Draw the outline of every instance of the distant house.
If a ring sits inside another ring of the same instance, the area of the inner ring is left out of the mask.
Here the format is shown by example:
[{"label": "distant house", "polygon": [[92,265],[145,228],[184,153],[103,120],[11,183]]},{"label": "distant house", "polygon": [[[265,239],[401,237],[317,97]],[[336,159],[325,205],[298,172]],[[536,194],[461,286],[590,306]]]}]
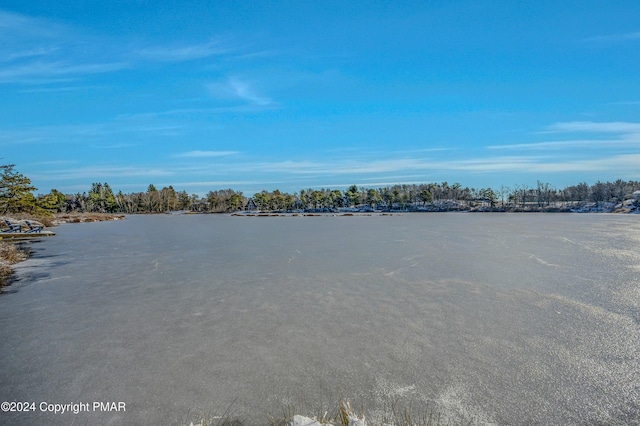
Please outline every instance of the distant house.
[{"label": "distant house", "polygon": [[208,210],[208,206],[206,202],[201,200],[191,203],[190,210],[193,212],[205,212]]},{"label": "distant house", "polygon": [[249,198],[245,206],[245,210],[248,211],[254,211],[258,210],[257,206],[253,199],[254,198]]}]

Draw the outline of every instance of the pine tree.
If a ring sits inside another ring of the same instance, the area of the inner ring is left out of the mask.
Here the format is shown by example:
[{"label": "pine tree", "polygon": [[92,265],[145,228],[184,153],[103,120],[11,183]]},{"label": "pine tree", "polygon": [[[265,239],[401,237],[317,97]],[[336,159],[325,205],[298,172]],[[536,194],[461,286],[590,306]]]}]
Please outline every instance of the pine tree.
[{"label": "pine tree", "polygon": [[14,164],[0,166],[0,212],[4,213],[13,212],[32,212],[37,209],[37,203],[33,193],[36,189],[31,183],[30,179],[14,170]]}]

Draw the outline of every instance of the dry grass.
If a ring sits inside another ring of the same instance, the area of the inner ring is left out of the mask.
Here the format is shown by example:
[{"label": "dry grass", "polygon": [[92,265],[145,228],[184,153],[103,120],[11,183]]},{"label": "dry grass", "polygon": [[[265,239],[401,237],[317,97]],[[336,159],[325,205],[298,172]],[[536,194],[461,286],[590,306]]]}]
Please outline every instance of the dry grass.
[{"label": "dry grass", "polygon": [[0,241],[0,288],[4,285],[5,280],[11,275],[12,271],[11,265],[23,261],[27,259],[28,255],[27,251],[18,249],[15,244],[8,242]]},{"label": "dry grass", "polygon": [[[472,420],[459,418],[454,420],[440,416],[435,407],[424,406],[419,410],[415,410],[397,401],[385,406],[383,416],[375,421],[370,421],[365,418],[364,408],[354,409],[348,401],[344,400],[327,408],[321,403],[310,409],[299,406],[287,405],[282,407],[282,414],[278,416],[269,415],[265,426],[293,426],[295,416],[301,413],[308,419],[315,421],[317,426],[448,426],[470,426],[477,423]],[[188,421],[181,421],[182,426],[241,426],[245,424],[242,420],[231,416],[231,408],[236,401],[235,399],[222,415],[214,415],[210,412],[203,412],[196,414],[188,413]]]},{"label": "dry grass", "polygon": [[4,286],[3,285],[4,279],[10,275],[12,271],[11,267],[8,263],[1,259],[0,260],[0,287]]},{"label": "dry grass", "polygon": [[0,258],[11,264],[17,263],[24,260],[28,257],[27,252],[19,249],[12,243],[0,241]]},{"label": "dry grass", "polygon": [[52,222],[53,224],[70,223],[79,223],[92,222],[107,221],[124,219],[125,215],[121,214],[99,213],[59,213],[53,216]]}]

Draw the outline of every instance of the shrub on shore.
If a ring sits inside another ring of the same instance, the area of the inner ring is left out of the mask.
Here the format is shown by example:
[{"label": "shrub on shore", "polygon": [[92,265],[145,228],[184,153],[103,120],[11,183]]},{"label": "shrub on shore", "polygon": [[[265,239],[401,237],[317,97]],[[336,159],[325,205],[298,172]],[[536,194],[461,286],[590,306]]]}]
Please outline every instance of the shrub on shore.
[{"label": "shrub on shore", "polygon": [[18,248],[15,244],[8,242],[0,241],[0,287],[3,286],[5,281],[10,275],[12,271],[11,265],[23,261],[28,257],[27,252]]}]

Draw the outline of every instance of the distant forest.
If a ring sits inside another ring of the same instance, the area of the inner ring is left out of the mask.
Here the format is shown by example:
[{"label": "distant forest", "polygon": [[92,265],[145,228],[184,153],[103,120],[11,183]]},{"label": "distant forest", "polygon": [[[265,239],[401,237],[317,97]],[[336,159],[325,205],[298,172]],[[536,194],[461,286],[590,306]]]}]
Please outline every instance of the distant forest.
[{"label": "distant forest", "polygon": [[183,191],[177,191],[171,186],[158,189],[152,184],[143,192],[124,193],[120,190],[115,194],[108,183],[93,183],[87,192],[72,194],[64,194],[54,189],[50,193],[33,196],[35,189],[27,177],[15,171],[13,165],[0,166],[0,214],[11,212],[43,213],[52,212],[157,213],[173,211],[212,212],[235,212],[243,210],[262,211],[336,211],[340,209],[395,211],[576,211],[611,211],[615,209],[638,210],[640,202],[640,182],[619,180],[612,182],[581,183],[560,189],[539,181],[534,187],[524,184],[511,187],[503,186],[497,189],[464,187],[458,183],[400,184],[378,188],[369,188],[352,185],[343,191],[335,189],[305,189],[292,193],[282,192],[278,190],[259,192],[250,197],[232,189],[212,190],[203,197]]},{"label": "distant forest", "polygon": [[54,188],[50,193],[33,196],[35,189],[28,178],[14,170],[14,165],[0,166],[0,213],[17,212],[39,213],[52,212],[157,213],[183,210],[195,212],[234,212],[242,210],[277,211],[309,210],[316,211],[335,211],[339,209],[422,211],[480,210],[527,211],[568,211],[588,207],[593,210],[604,209],[612,210],[617,206],[638,209],[640,201],[640,182],[619,180],[612,182],[581,183],[560,189],[540,181],[533,187],[524,184],[511,187],[502,186],[498,189],[464,187],[458,183],[400,184],[378,188],[357,187],[353,185],[343,191],[335,189],[302,189],[298,192],[263,191],[248,197],[239,191],[228,189],[210,191],[203,197],[183,191],[177,191],[171,186],[158,189],[151,183],[145,192],[124,193],[120,190],[115,194],[108,183],[93,183],[87,193],[64,194]]}]

